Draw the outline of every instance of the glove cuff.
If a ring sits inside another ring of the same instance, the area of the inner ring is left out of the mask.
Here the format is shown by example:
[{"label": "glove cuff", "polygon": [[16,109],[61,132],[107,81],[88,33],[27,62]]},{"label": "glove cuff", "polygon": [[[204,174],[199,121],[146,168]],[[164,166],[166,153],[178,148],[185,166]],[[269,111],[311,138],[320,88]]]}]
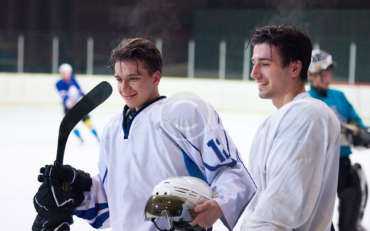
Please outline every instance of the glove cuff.
[{"label": "glove cuff", "polygon": [[92,185],[92,179],[89,173],[87,173],[81,170],[75,170],[76,174],[76,176],[72,184],[72,187],[76,190],[80,192],[90,191],[90,189]]}]

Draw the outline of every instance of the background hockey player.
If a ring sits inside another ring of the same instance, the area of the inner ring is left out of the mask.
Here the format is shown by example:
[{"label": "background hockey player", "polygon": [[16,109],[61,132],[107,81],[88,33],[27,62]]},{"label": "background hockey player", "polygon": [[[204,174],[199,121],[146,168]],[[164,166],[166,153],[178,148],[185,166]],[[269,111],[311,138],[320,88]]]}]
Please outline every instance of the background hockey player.
[{"label": "background hockey player", "polygon": [[256,29],[252,35],[251,42],[253,49],[252,59],[253,67],[251,75],[257,83],[260,97],[266,99],[271,99],[277,110],[262,123],[257,132],[253,141],[250,154],[250,163],[252,176],[256,183],[258,190],[256,195],[248,207],[244,227],[246,231],[287,230],[312,231],[327,231],[331,229],[331,223],[336,194],[339,156],[337,154],[339,150],[340,126],[337,118],[330,108],[320,101],[310,97],[304,88],[310,61],[312,47],[310,39],[305,34],[294,28],[287,26],[268,26]]},{"label": "background hockey player", "polygon": [[[76,78],[71,65],[66,63],[59,66],[59,71],[61,79],[57,81],[56,86],[57,91],[61,98],[63,107],[65,113],[75,105],[84,94]],[[85,125],[96,138],[98,141],[99,139],[96,129],[93,126],[92,122],[89,116],[87,114],[82,120]],[[79,131],[76,127],[73,132],[79,139],[82,143],[84,141]]]},{"label": "background hockey player", "polygon": [[311,88],[309,92],[312,97],[322,100],[333,109],[341,123],[342,129],[342,134],[340,151],[339,174],[338,188],[339,206],[339,222],[338,226],[340,231],[357,230],[362,230],[359,219],[360,215],[364,209],[361,205],[362,201],[366,195],[362,195],[361,191],[361,182],[364,178],[357,174],[356,169],[352,168],[350,157],[352,152],[351,147],[352,141],[357,140],[365,146],[369,144],[370,139],[366,137],[367,133],[365,130],[366,128],[362,120],[342,91],[330,88],[330,84],[333,77],[333,59],[331,55],[324,51],[315,48],[312,53],[312,61],[308,71]]},{"label": "background hockey player", "polygon": [[[206,103],[194,96],[182,96],[167,98],[159,95],[158,86],[161,79],[162,59],[159,51],[151,41],[139,38],[122,41],[112,52],[111,58],[118,90],[126,104],[121,111],[107,124],[101,137],[101,150],[98,176],[91,178],[81,171],[68,166],[57,167],[48,165],[43,170],[40,179],[43,183],[34,198],[34,202],[38,215],[33,226],[33,231],[40,230],[45,227],[49,230],[56,227],[68,227],[72,219],[72,213],[87,220],[95,228],[111,226],[113,231],[122,231],[127,230],[144,231],[155,230],[153,223],[144,219],[145,205],[155,185],[169,177],[182,176],[191,176],[200,178],[208,183],[216,196],[195,206],[193,210],[195,215],[191,225],[209,228],[220,218],[230,230],[234,227],[240,215],[255,193],[256,189],[254,183],[240,159],[237,149],[224,128],[217,112]],[[81,204],[81,194],[84,199]]]}]

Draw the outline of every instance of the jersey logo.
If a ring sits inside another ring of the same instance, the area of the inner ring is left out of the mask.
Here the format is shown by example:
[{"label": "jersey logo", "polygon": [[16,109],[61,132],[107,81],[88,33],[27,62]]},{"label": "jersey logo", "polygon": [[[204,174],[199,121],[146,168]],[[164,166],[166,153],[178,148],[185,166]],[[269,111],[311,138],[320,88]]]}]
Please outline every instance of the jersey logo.
[{"label": "jersey logo", "polygon": [[233,167],[235,166],[237,162],[232,158],[231,157],[229,150],[227,150],[227,151],[222,148],[220,141],[216,138],[217,139],[212,139],[207,142],[207,146],[211,148],[215,154],[218,159],[220,163],[213,166],[206,163],[204,163],[204,166],[208,169],[212,171],[214,171],[221,167],[225,166],[229,167]]}]

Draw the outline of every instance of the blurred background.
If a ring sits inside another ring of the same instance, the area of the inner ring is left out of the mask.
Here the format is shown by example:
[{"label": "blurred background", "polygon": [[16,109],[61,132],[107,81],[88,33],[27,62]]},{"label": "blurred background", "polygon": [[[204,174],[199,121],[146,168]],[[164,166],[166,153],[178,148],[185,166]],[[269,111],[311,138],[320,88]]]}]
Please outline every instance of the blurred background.
[{"label": "blurred background", "polygon": [[[309,34],[315,46],[332,53],[336,65],[334,71],[335,83],[334,88],[342,89],[366,124],[370,124],[370,1],[354,0],[164,0],[0,0],[0,177],[3,181],[0,195],[2,226],[3,230],[29,230],[36,214],[32,204],[32,199],[39,185],[36,181],[39,167],[54,162],[57,143],[58,127],[63,115],[59,97],[55,89],[55,82],[59,79],[58,66],[66,62],[72,65],[82,88],[86,92],[102,80],[108,80],[114,87],[115,83],[109,64],[110,51],[123,38],[142,36],[152,39],[164,56],[164,76],[160,88],[161,94],[170,96],[183,91],[195,93],[210,103],[219,111],[224,124],[240,151],[242,159],[248,164],[248,155],[252,138],[260,123],[275,109],[269,100],[263,100],[258,97],[258,90],[250,76],[251,65],[250,61],[251,51],[248,40],[255,27],[267,24],[294,24]],[[97,173],[98,143],[78,124],[86,141],[82,146],[74,135],[69,138],[66,150],[66,162],[93,174]],[[123,102],[115,88],[112,96],[91,115],[99,134],[112,114],[122,110]],[[352,160],[361,164],[370,177],[370,150],[355,150]],[[92,230],[85,222],[76,219],[76,223],[71,229],[83,231]],[[370,208],[368,205],[363,222],[366,228],[370,228]],[[223,231],[227,229],[218,223],[214,230]],[[334,225],[337,219],[335,210]]]},{"label": "blurred background", "polygon": [[272,23],[276,24],[287,23],[296,25],[310,34],[315,45],[332,53],[337,64],[335,71],[337,81],[348,83],[370,83],[370,42],[370,1],[356,0],[227,0],[86,0],[1,0],[0,17],[0,72],[11,72],[52,73],[57,71],[58,63],[70,62],[78,73],[95,74],[110,74],[111,70],[107,68],[109,52],[123,37],[144,36],[156,41],[157,45],[163,53],[165,64],[164,75],[169,76],[204,78],[248,79],[250,70],[248,40],[250,32],[257,26]]}]

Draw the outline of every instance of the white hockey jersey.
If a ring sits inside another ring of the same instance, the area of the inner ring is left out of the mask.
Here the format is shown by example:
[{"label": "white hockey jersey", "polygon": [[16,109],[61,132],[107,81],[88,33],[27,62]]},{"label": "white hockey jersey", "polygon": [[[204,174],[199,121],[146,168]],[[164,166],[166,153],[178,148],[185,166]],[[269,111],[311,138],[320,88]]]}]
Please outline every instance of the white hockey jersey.
[{"label": "white hockey jersey", "polygon": [[204,179],[218,195],[216,199],[223,212],[223,222],[229,229],[233,228],[244,209],[256,192],[256,187],[247,170],[239,158],[237,149],[226,132],[216,111],[197,97],[182,97],[161,98],[144,107],[137,113],[128,129],[123,127],[123,117],[122,113],[114,117],[106,127],[102,136],[99,169],[99,175],[93,179],[93,185],[91,191],[86,193],[84,202],[76,211],[76,215],[87,220],[95,228],[111,226],[113,231],[122,231],[127,230],[144,231],[155,230],[152,222],[144,220],[144,210],[146,202],[150,196],[154,186],[168,177],[189,175]]},{"label": "white hockey jersey", "polygon": [[326,231],[330,230],[337,187],[339,156],[340,124],[334,113],[324,103],[310,97],[304,92],[295,97],[293,101],[285,105],[265,120],[259,129],[253,142],[250,156],[251,172],[258,188],[256,196],[252,200],[247,209],[245,219],[243,224],[244,230],[253,231],[290,231],[294,230],[305,231]]}]

